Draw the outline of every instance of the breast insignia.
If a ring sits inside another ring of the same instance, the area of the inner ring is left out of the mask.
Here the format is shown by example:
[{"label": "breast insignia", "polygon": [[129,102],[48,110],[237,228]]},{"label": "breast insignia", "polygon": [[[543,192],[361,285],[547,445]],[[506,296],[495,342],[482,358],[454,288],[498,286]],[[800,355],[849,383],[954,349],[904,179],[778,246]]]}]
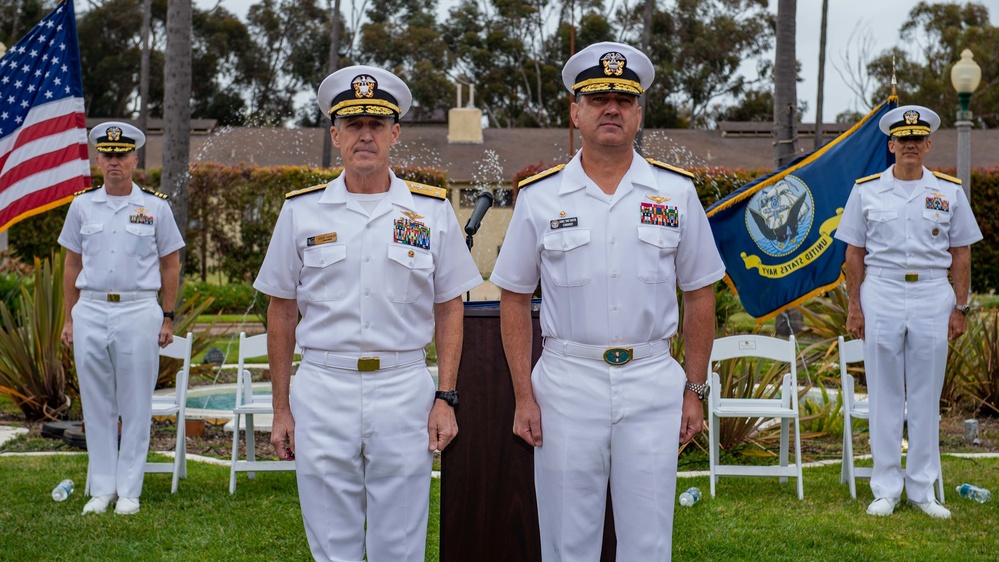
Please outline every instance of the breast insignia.
[{"label": "breast insignia", "polygon": [[522,180],[518,183],[518,187],[522,189],[540,180],[560,172],[565,166],[565,164],[560,164]]},{"label": "breast insignia", "polygon": [[958,178],[945,174],[933,170],[932,174],[938,178],[958,185],[962,185],[962,180]]},{"label": "breast insignia", "polygon": [[304,188],[290,192],[286,193],[286,199],[290,199],[304,194],[310,193],[324,189],[327,185],[326,183],[317,185]]},{"label": "breast insignia", "polygon": [[150,188],[146,187],[139,188],[144,192],[154,196],[165,200],[170,199],[168,195],[158,192]]},{"label": "breast insignia", "polygon": [[858,185],[871,181],[875,180],[880,178],[881,173],[877,173],[855,180],[855,183]]},{"label": "breast insignia", "polygon": [[447,199],[447,190],[440,187],[436,187],[420,183],[406,180],[406,183],[411,193],[435,198],[443,200]]},{"label": "breast insignia", "polygon": [[683,169],[669,165],[651,158],[645,159],[651,164],[656,167],[662,169],[693,179],[696,177],[693,173]]}]

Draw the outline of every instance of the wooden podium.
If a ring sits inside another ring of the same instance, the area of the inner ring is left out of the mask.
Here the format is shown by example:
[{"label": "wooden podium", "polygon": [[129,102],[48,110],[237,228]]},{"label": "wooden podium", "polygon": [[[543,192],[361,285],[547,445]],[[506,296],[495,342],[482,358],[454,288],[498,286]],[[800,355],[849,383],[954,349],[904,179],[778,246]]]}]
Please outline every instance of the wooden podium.
[{"label": "wooden podium", "polygon": [[[534,481],[533,448],[512,433],[515,402],[505,355],[502,346],[498,302],[466,304],[463,347],[457,387],[461,399],[456,411],[459,434],[442,454],[440,546],[440,562],[541,562],[540,542]],[[616,545],[611,508],[608,500],[601,562],[614,562]],[[538,311],[532,310],[533,333],[532,366],[537,362],[542,351]]]}]

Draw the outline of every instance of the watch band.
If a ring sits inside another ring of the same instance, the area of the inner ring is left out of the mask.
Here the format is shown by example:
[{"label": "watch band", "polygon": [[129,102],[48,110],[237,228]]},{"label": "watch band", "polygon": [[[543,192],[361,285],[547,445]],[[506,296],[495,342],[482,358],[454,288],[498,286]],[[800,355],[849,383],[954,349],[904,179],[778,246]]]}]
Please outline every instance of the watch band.
[{"label": "watch band", "polygon": [[685,383],[685,389],[689,390],[695,393],[701,401],[704,401],[709,391],[709,387],[707,383],[700,384],[687,380]]},{"label": "watch band", "polygon": [[970,312],[971,308],[971,306],[967,304],[963,305],[955,305],[954,309],[966,315]]},{"label": "watch band", "polygon": [[175,314],[173,311],[169,312],[164,311],[163,313],[163,317],[166,318],[173,320],[175,319]]},{"label": "watch band", "polygon": [[452,407],[458,406],[459,401],[458,392],[455,390],[448,391],[435,391],[435,399],[439,399],[442,400]]}]

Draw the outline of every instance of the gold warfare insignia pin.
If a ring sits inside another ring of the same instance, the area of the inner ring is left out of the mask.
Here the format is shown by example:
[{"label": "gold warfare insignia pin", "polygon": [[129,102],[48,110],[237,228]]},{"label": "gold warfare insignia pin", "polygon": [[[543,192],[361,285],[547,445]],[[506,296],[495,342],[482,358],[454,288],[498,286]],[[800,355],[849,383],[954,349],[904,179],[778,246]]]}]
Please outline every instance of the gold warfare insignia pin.
[{"label": "gold warfare insignia pin", "polygon": [[932,233],[933,236],[937,236],[939,233],[939,229],[937,228],[933,228]]},{"label": "gold warfare insignia pin", "polygon": [[418,213],[407,211],[402,211],[402,215],[403,214],[408,217],[412,220],[414,220],[414,221],[419,219],[424,218],[423,215],[419,215]]},{"label": "gold warfare insignia pin", "polygon": [[119,141],[121,137],[122,133],[122,129],[116,126],[112,126],[107,128],[106,135],[110,141]]},{"label": "gold warfare insignia pin", "polygon": [[649,195],[646,197],[653,201],[657,204],[661,204],[665,202],[670,200],[670,198],[665,196],[651,195]]},{"label": "gold warfare insignia pin", "polygon": [[907,125],[913,125],[917,124],[920,116],[919,112],[915,110],[908,110],[903,115],[904,120]]},{"label": "gold warfare insignia pin", "polygon": [[627,62],[625,56],[618,52],[605,53],[600,59],[603,69],[604,74],[608,76],[621,76],[626,66]]},{"label": "gold warfare insignia pin", "polygon": [[352,83],[356,98],[372,98],[377,88],[377,82],[371,75],[360,75],[355,77]]},{"label": "gold warfare insignia pin", "polygon": [[144,208],[140,207],[135,209],[135,213],[140,214],[148,213],[148,210]]},{"label": "gold warfare insignia pin", "polygon": [[337,238],[337,232],[330,232],[332,233],[323,234],[306,238],[308,247],[329,243],[336,242]]}]

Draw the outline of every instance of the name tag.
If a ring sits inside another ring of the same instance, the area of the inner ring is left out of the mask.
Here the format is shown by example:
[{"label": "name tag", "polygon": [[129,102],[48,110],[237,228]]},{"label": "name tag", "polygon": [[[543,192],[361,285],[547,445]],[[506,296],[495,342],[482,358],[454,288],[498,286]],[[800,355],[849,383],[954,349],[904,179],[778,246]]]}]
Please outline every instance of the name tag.
[{"label": "name tag", "polygon": [[572,217],[570,218],[555,219],[550,222],[551,229],[555,230],[568,227],[574,227],[578,226],[578,217]]},{"label": "name tag", "polygon": [[307,238],[307,246],[311,247],[312,246],[328,243],[336,242],[337,238],[336,231],[331,233],[323,234]]}]

